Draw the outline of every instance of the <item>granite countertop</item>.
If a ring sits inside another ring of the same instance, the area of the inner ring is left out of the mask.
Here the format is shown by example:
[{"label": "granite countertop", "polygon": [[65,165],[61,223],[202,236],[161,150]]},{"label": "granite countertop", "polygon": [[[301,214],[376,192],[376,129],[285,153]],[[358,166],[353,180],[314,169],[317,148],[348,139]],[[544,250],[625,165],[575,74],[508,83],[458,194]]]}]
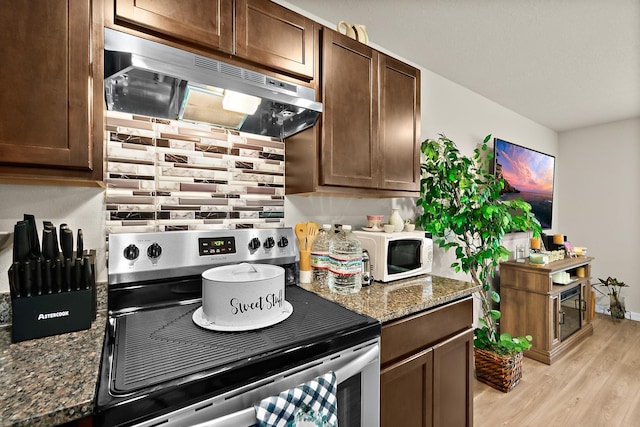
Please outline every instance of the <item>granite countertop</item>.
[{"label": "granite countertop", "polygon": [[[0,426],[51,426],[92,415],[106,321],[106,285],[98,286],[98,314],[90,329],[11,344],[11,325],[0,326]],[[418,277],[386,283],[375,283],[356,294],[343,295],[330,292],[327,287],[317,283],[301,284],[302,287],[354,311],[373,317],[384,323],[469,296],[479,288],[473,283],[431,275],[424,275]],[[0,301],[1,320],[7,321],[6,301]]]},{"label": "granite countertop", "polygon": [[94,399],[97,382],[106,321],[105,291],[98,286],[98,314],[90,329],[15,343],[11,343],[11,325],[0,326],[0,426],[51,426],[82,418],[92,414],[94,407]]},{"label": "granite countertop", "polygon": [[299,285],[329,300],[334,301],[347,308],[380,320],[383,324],[405,316],[420,312],[470,295],[481,288],[473,283],[429,274],[407,279],[399,280],[388,283],[375,282],[370,286],[362,288],[359,293],[344,295],[331,292],[328,287],[317,282]]}]

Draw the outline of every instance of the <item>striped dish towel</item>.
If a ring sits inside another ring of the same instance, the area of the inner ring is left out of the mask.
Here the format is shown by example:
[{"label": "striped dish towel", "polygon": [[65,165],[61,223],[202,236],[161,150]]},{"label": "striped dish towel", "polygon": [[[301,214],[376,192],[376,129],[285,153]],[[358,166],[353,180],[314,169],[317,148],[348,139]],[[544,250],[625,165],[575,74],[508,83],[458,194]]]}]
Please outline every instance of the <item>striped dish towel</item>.
[{"label": "striped dish towel", "polygon": [[285,427],[300,426],[337,427],[337,380],[334,372],[329,372],[294,388],[282,392],[278,395],[263,399],[259,404],[255,406],[258,426],[263,427]]}]

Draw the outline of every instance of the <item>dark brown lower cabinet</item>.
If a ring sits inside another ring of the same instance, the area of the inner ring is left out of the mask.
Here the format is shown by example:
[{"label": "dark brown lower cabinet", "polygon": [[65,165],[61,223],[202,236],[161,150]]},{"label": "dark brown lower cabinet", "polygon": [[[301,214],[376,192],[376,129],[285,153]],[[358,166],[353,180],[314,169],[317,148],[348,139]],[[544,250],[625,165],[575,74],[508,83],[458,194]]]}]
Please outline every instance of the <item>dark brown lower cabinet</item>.
[{"label": "dark brown lower cabinet", "polygon": [[469,329],[439,344],[434,347],[433,412],[433,425],[441,427],[446,426],[473,426],[473,338],[473,329]]},{"label": "dark brown lower cabinet", "polygon": [[432,416],[433,412],[433,369],[434,363],[433,356],[434,350],[430,348],[401,361],[381,371],[381,426],[420,426],[429,427],[433,426]]},{"label": "dark brown lower cabinet", "polygon": [[[401,426],[406,427],[452,427],[473,426],[473,339],[471,299],[466,299],[383,326],[382,332],[381,389],[381,427]],[[389,358],[402,353],[400,357]]]}]

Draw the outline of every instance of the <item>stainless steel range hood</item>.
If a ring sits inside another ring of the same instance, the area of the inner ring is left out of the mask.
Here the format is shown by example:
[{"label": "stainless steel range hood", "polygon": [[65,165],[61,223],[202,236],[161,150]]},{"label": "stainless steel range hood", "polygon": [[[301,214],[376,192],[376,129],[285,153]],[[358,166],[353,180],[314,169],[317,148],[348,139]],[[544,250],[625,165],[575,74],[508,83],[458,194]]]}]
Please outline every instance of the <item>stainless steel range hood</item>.
[{"label": "stainless steel range hood", "polygon": [[314,125],[322,111],[322,104],[315,101],[315,91],[310,88],[284,81],[253,71],[109,29],[105,29],[105,96],[107,109],[162,118],[184,120],[215,125],[255,134],[281,138],[285,138]]}]

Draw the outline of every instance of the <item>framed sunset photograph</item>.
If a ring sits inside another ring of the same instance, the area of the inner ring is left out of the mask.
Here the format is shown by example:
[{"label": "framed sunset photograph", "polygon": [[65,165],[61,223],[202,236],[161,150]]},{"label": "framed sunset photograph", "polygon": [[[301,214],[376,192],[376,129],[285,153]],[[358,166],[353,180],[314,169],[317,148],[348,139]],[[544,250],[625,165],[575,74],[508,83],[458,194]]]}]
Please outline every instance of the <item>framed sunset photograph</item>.
[{"label": "framed sunset photograph", "polygon": [[499,199],[506,200],[521,198],[532,206],[532,211],[540,223],[543,229],[550,229],[552,225],[555,161],[555,157],[538,151],[515,144],[495,137],[494,142],[494,172],[497,177],[504,179],[504,188]]}]

